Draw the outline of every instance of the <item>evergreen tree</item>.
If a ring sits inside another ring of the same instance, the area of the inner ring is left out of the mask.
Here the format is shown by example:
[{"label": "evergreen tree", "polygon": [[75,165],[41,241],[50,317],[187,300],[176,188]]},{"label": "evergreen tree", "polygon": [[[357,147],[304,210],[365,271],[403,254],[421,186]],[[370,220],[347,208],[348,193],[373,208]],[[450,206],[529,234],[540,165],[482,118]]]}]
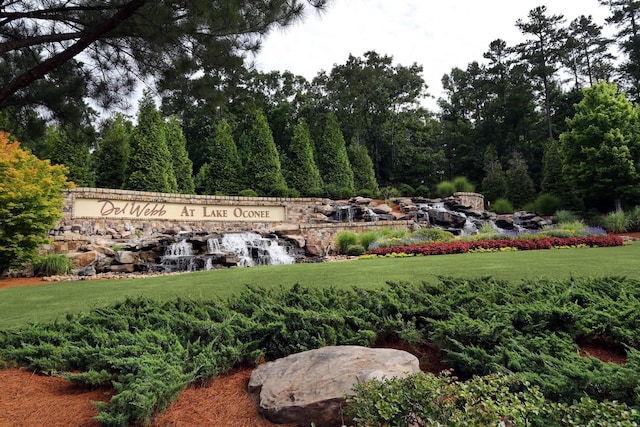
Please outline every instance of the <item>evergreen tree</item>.
[{"label": "evergreen tree", "polygon": [[553,140],[548,143],[544,153],[543,159],[542,174],[541,189],[543,193],[547,193],[558,197],[561,201],[563,207],[574,210],[580,209],[581,205],[580,199],[577,193],[569,181],[568,181],[563,173],[563,166],[561,149],[558,141]]},{"label": "evergreen tree", "polygon": [[354,186],[357,192],[364,191],[375,197],[380,193],[379,187],[375,177],[375,173],[373,163],[368,153],[367,147],[358,143],[356,140],[352,140],[352,142],[348,149],[348,154],[354,178]]},{"label": "evergreen tree", "polygon": [[252,189],[256,191],[259,195],[270,196],[283,196],[287,195],[288,191],[287,185],[282,174],[281,165],[277,149],[268,123],[263,111],[259,109],[255,114],[252,126],[246,138],[246,146],[243,154],[246,156],[245,167],[245,175],[249,182]]},{"label": "evergreen tree", "polygon": [[195,190],[193,171],[193,164],[188,155],[186,148],[186,140],[179,120],[176,115],[172,115],[166,125],[165,130],[165,134],[167,145],[171,154],[171,159],[177,185],[177,192],[183,194],[193,194]]},{"label": "evergreen tree", "polygon": [[56,126],[48,127],[45,137],[45,145],[48,156],[53,164],[60,164],[66,166],[68,171],[68,179],[78,186],[85,187],[90,187],[94,186],[94,177],[91,170],[91,156],[89,147],[88,136],[84,134],[82,130],[77,128],[73,129],[67,127],[63,128]]},{"label": "evergreen tree", "polygon": [[131,155],[127,168],[126,177],[122,188],[132,190],[170,193],[177,191],[177,184],[171,160],[171,154],[167,145],[165,135],[165,125],[149,93],[140,100],[137,124],[132,133],[130,141],[131,149]]},{"label": "evergreen tree", "polygon": [[485,177],[482,181],[482,192],[488,204],[490,204],[501,198],[505,197],[507,190],[507,184],[505,174],[499,161],[495,147],[490,144],[485,151],[484,159]]},{"label": "evergreen tree", "polygon": [[509,201],[517,208],[523,208],[527,203],[532,202],[535,198],[535,191],[533,182],[528,173],[526,162],[520,153],[514,152],[510,161],[510,167],[506,174],[507,189],[506,196]]},{"label": "evergreen tree", "polygon": [[347,154],[345,141],[338,122],[337,118],[334,113],[330,112],[327,116],[325,127],[320,144],[317,151],[317,155],[318,166],[325,185],[325,193],[330,197],[351,197],[354,193],[354,178]]},{"label": "evergreen tree", "polygon": [[303,118],[294,126],[293,135],[289,148],[288,165],[286,169],[286,179],[289,187],[298,191],[303,196],[320,196],[322,191],[322,181],[319,170],[315,161],[312,142],[308,127]]},{"label": "evergreen tree", "polygon": [[576,105],[576,112],[573,118],[568,120],[569,131],[560,135],[560,140],[563,159],[563,172],[576,186],[594,207],[610,210],[613,204],[618,211],[623,201],[633,201],[636,196],[640,182],[640,125],[638,108],[626,99],[625,94],[619,93],[616,85],[607,83],[599,83],[583,91],[584,96],[581,102]]},{"label": "evergreen tree", "polygon": [[209,143],[209,150],[210,154],[209,159],[202,167],[198,175],[198,191],[204,194],[233,195],[238,193],[241,189],[239,178],[242,167],[237,148],[233,138],[232,128],[226,120],[222,119],[216,126],[216,133]]},{"label": "evergreen tree", "polygon": [[105,125],[98,148],[92,155],[92,163],[94,170],[96,186],[102,188],[109,188],[116,189],[121,188],[124,181],[126,167],[130,153],[129,139],[130,137],[130,123],[126,123],[122,114],[116,114],[114,118]]}]

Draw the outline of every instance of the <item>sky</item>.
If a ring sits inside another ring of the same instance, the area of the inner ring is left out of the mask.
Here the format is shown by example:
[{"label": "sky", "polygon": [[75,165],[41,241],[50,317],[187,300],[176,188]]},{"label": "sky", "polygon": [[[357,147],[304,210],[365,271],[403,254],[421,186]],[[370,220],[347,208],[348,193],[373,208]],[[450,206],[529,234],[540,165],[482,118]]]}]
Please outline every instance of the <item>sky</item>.
[{"label": "sky", "polygon": [[[526,22],[530,10],[543,5],[547,6],[547,14],[563,14],[567,24],[581,15],[592,15],[595,23],[602,25],[610,12],[596,0],[446,0],[334,0],[322,14],[310,10],[303,20],[285,29],[277,29],[268,34],[264,40],[262,50],[253,60],[257,69],[265,72],[287,70],[311,80],[322,70],[330,72],[334,65],[346,63],[349,56],[362,57],[365,52],[372,50],[381,55],[392,56],[394,64],[409,65],[416,63],[424,68],[423,77],[433,98],[425,102],[425,106],[435,109],[435,100],[442,95],[441,78],[455,67],[464,69],[473,61],[483,62],[483,55],[488,49],[490,42],[498,38],[504,39],[509,47],[525,40],[515,24],[519,18]],[[604,34],[610,35],[615,29],[607,27]]]}]

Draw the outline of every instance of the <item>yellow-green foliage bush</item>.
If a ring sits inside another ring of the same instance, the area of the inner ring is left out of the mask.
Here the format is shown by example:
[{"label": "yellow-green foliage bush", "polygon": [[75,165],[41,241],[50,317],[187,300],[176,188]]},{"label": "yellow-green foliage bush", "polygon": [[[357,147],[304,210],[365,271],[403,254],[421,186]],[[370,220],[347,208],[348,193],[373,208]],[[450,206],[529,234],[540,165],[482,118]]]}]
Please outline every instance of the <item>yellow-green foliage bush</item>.
[{"label": "yellow-green foliage bush", "polygon": [[20,149],[20,142],[12,141],[7,133],[0,131],[0,274],[10,268],[19,266],[21,262],[33,260],[37,253],[38,246],[48,241],[48,232],[60,217],[63,200],[62,190],[71,186],[65,175],[67,169],[63,166],[52,166],[48,160],[41,160],[27,151]]}]

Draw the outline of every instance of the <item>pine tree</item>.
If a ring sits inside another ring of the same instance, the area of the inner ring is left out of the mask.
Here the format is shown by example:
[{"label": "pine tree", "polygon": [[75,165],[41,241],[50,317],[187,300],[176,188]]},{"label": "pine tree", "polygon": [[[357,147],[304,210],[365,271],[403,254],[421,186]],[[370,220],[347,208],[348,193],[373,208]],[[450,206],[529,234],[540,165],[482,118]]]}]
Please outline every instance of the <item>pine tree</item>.
[{"label": "pine tree", "polygon": [[547,144],[542,161],[542,174],[541,188],[542,192],[556,196],[561,200],[563,207],[571,209],[577,209],[581,208],[581,201],[578,193],[567,179],[563,172],[563,166],[561,148],[558,141],[552,140]]},{"label": "pine tree", "polygon": [[354,176],[348,158],[345,141],[338,122],[337,118],[334,113],[330,112],[327,116],[325,127],[317,152],[317,159],[320,172],[325,185],[325,193],[330,197],[351,197],[354,193]]},{"label": "pine tree", "polygon": [[484,160],[485,177],[482,181],[482,192],[486,200],[489,204],[501,198],[505,197],[507,190],[507,184],[505,175],[500,162],[498,158],[495,146],[489,145],[485,151]]},{"label": "pine tree", "polygon": [[322,191],[322,181],[319,170],[315,161],[314,156],[312,142],[308,126],[302,118],[294,128],[293,135],[289,150],[288,168],[286,168],[286,178],[290,188],[297,190],[303,196],[320,196]]},{"label": "pine tree", "polygon": [[380,191],[375,176],[374,166],[366,146],[359,144],[357,141],[353,140],[348,149],[348,153],[350,162],[354,177],[354,186],[357,192],[362,193],[363,191],[374,197],[378,195]]},{"label": "pine tree", "polygon": [[257,110],[254,118],[253,125],[249,132],[245,141],[247,145],[244,154],[246,156],[245,167],[245,175],[252,189],[256,191],[259,195],[270,196],[286,196],[288,192],[287,184],[282,174],[280,161],[277,149],[268,123],[263,110]]},{"label": "pine tree", "polygon": [[48,156],[53,164],[61,164],[67,167],[68,171],[68,179],[77,185],[83,187],[90,187],[94,186],[94,177],[91,171],[91,156],[89,146],[88,137],[80,129],[62,128],[55,126],[47,128],[45,139],[45,144],[47,148]]},{"label": "pine tree", "polygon": [[522,208],[528,203],[534,200],[535,196],[535,191],[533,182],[528,173],[526,162],[522,156],[515,151],[510,162],[510,167],[506,174],[507,188],[506,198],[517,208]]},{"label": "pine tree", "polygon": [[126,166],[128,162],[130,153],[129,139],[130,137],[130,123],[126,123],[122,114],[118,114],[104,127],[102,137],[99,143],[98,149],[92,154],[92,163],[94,170],[96,186],[102,188],[111,188],[116,189],[121,188],[124,181]]},{"label": "pine tree", "polygon": [[171,159],[177,185],[177,192],[183,194],[193,194],[195,190],[193,171],[193,164],[188,155],[186,148],[186,139],[183,133],[181,125],[177,116],[173,115],[166,124],[165,130],[165,134],[167,145],[171,154]]},{"label": "pine tree", "polygon": [[171,160],[171,154],[167,145],[164,131],[165,125],[150,95],[146,93],[139,104],[138,122],[132,133],[130,142],[131,148],[131,155],[123,188],[132,190],[158,192],[177,192],[177,184]]},{"label": "pine tree", "polygon": [[198,190],[203,194],[232,195],[237,194],[241,189],[239,178],[241,170],[241,163],[237,148],[233,138],[232,128],[226,120],[222,119],[216,126],[216,133],[209,143],[209,150],[210,154],[209,159],[202,167],[198,176]]}]

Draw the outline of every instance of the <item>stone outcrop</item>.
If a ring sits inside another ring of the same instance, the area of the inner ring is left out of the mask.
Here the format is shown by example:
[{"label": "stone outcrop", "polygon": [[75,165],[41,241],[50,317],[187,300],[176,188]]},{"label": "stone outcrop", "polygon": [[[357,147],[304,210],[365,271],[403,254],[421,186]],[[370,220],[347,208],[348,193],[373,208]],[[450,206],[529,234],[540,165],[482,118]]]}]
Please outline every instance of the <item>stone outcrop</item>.
[{"label": "stone outcrop", "polygon": [[340,413],[344,403],[343,396],[352,394],[352,385],[376,379],[402,377],[419,371],[419,360],[408,352],[392,349],[375,349],[357,346],[329,346],[292,355],[257,367],[252,374],[249,383],[249,391],[259,393],[259,410],[266,418],[275,423],[287,423],[299,425],[309,425],[313,422],[318,427],[341,427],[344,414]]}]

